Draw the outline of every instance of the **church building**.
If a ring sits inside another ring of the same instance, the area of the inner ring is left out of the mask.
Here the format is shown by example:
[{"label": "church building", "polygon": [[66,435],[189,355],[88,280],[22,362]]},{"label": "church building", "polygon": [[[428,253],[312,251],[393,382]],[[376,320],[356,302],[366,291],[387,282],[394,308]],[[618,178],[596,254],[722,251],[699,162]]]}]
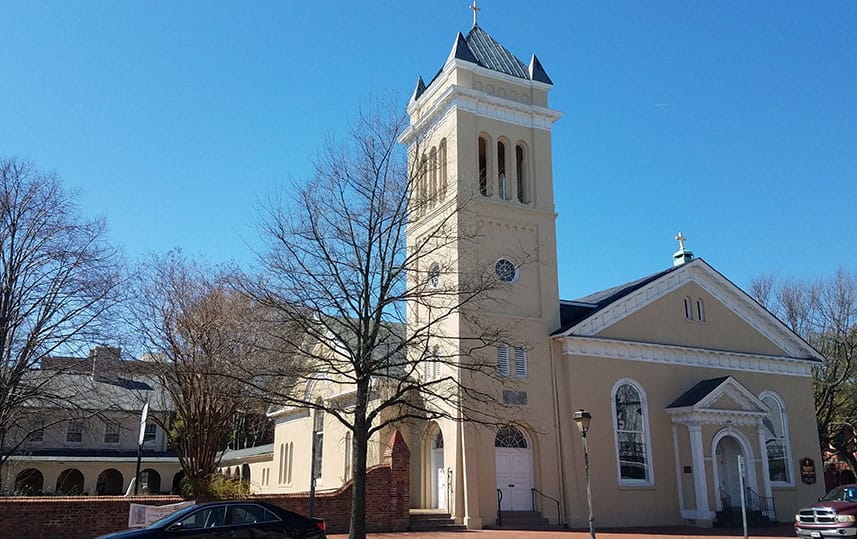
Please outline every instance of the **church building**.
[{"label": "church building", "polygon": [[[535,54],[525,64],[475,22],[466,35],[458,34],[440,71],[427,83],[420,77],[407,109],[411,124],[402,137],[412,160],[427,160],[430,173],[423,187],[433,200],[407,230],[409,241],[416,240],[468,196],[480,240],[478,248],[451,243],[449,260],[494,268],[504,300],[480,306],[479,316],[489,324],[514,328],[508,343],[483,350],[496,365],[496,397],[507,423],[492,426],[448,419],[405,424],[401,430],[411,451],[411,504],[414,509],[438,509],[469,528],[489,527],[518,514],[535,514],[553,524],[586,527],[589,513],[583,439],[572,416],[582,409],[592,418],[585,435],[591,476],[591,500],[597,527],[682,525],[711,526],[742,503],[768,520],[789,521],[798,508],[822,495],[823,484],[811,472],[822,467],[816,427],[811,370],[823,360],[820,354],[722,274],[689,251],[680,232],[678,250],[663,270],[575,300],[559,299],[555,208],[552,169],[552,126],[562,115],[548,104],[553,82]],[[269,414],[277,424],[271,460],[253,464],[258,493],[309,491],[310,471],[306,466],[312,438],[325,434],[316,489],[336,489],[350,478],[350,434],[338,430],[336,422],[302,410],[282,409]],[[455,279],[457,274],[431,266],[415,270],[433,279]],[[463,317],[444,321],[443,331],[464,333],[471,326]],[[369,463],[379,463],[388,434],[379,437]]]}]

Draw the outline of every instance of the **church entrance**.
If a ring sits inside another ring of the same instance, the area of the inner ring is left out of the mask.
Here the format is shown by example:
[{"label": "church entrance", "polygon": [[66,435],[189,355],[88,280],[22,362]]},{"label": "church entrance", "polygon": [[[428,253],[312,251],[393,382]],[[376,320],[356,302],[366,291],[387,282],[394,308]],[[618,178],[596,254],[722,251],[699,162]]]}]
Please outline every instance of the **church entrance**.
[{"label": "church entrance", "polygon": [[[716,458],[719,487],[718,494],[719,506],[722,511],[741,507],[741,481],[739,477],[738,460],[739,455],[743,457],[746,467],[746,457],[736,439],[731,436],[725,436],[717,443],[716,452]],[[748,485],[746,470],[743,479],[744,485]]]},{"label": "church entrance", "polygon": [[495,457],[497,489],[501,492],[502,497],[499,508],[503,511],[533,511],[531,487],[533,487],[532,468],[532,451],[524,434],[518,429],[513,426],[507,426],[500,429],[495,438]]},{"label": "church entrance", "polygon": [[429,470],[431,482],[431,508],[448,509],[447,496],[447,485],[444,461],[444,441],[442,433],[438,428],[436,435],[432,438],[432,446],[430,456],[430,465]]}]

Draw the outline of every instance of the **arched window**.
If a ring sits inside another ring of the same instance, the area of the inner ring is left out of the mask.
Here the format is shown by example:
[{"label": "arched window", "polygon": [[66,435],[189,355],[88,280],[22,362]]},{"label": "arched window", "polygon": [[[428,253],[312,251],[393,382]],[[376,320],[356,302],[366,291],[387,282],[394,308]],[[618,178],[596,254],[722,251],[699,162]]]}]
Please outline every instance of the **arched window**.
[{"label": "arched window", "polygon": [[324,410],[320,408],[315,409],[313,432],[313,446],[314,452],[313,469],[314,473],[313,478],[318,480],[322,475],[322,463],[324,431]]},{"label": "arched window", "polygon": [[526,182],[525,155],[524,149],[522,145],[518,144],[516,147],[516,168],[517,190],[517,198],[520,203],[529,203],[529,198],[526,191],[528,186]]},{"label": "arched window", "polygon": [[528,443],[524,434],[517,428],[511,425],[507,425],[499,429],[495,438],[495,447],[504,448],[520,448],[524,449],[528,447]]},{"label": "arched window", "polygon": [[769,391],[761,393],[760,399],[766,406],[768,410],[768,415],[763,421],[769,473],[769,478],[773,484],[784,486],[792,484],[792,475],[789,464],[790,460],[790,451],[788,435],[788,417],[784,403],[778,395]]},{"label": "arched window", "polygon": [[705,321],[705,314],[703,300],[699,297],[696,302],[697,318],[698,321],[703,322]]},{"label": "arched window", "polygon": [[420,212],[424,212],[428,194],[428,157],[424,154],[421,159],[419,171],[419,186],[418,205]]},{"label": "arched window", "polygon": [[432,208],[436,203],[439,190],[438,185],[438,176],[439,170],[438,163],[437,148],[431,147],[429,159],[429,169],[430,181],[428,191],[429,191],[429,203]]},{"label": "arched window", "polygon": [[279,447],[279,462],[278,479],[278,483],[281,484],[285,483],[286,465],[286,459],[285,444],[281,443]]},{"label": "arched window", "polygon": [[497,141],[497,154],[498,176],[498,195],[503,200],[509,200],[510,198],[508,188],[506,169],[506,151],[505,144],[501,141]]},{"label": "arched window", "polygon": [[440,176],[440,190],[439,197],[441,201],[445,200],[448,182],[447,175],[447,143],[445,138],[440,141],[439,148]]},{"label": "arched window", "polygon": [[481,135],[478,140],[478,159],[479,191],[484,196],[488,196],[487,165],[487,139]]},{"label": "arched window", "polygon": [[686,320],[693,320],[693,309],[691,300],[688,296],[683,299],[684,305],[684,312]]},{"label": "arched window", "polygon": [[293,452],[294,454],[294,443],[290,442],[287,447],[288,447],[287,463],[286,464],[287,468],[286,483],[291,484],[292,482]]},{"label": "arched window", "polygon": [[648,485],[652,484],[651,462],[647,448],[651,446],[649,437],[647,406],[643,390],[635,381],[628,379],[623,379],[615,383],[612,394],[612,400],[616,446],[619,476],[619,483],[623,485]]}]

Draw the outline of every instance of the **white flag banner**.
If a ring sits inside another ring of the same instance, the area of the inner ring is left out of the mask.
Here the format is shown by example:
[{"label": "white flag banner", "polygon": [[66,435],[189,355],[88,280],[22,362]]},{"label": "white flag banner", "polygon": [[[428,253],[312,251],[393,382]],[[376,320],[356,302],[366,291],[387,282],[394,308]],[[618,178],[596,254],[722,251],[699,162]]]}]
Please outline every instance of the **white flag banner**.
[{"label": "white flag banner", "polygon": [[144,443],[146,423],[147,421],[149,404],[147,401],[144,405],[141,416],[138,446],[140,446]]},{"label": "white flag banner", "polygon": [[174,504],[154,506],[130,503],[128,527],[131,528],[145,527],[164,517],[184,508],[195,504],[195,501],[187,501]]}]

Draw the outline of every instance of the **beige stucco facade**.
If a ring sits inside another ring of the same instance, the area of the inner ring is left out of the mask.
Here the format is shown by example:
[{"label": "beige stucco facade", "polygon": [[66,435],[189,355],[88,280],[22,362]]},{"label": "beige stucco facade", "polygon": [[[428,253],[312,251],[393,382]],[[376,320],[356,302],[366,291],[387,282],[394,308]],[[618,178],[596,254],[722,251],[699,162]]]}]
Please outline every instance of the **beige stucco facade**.
[{"label": "beige stucco facade", "polygon": [[[588,513],[582,439],[571,417],[574,410],[587,409],[593,417],[587,439],[591,461],[593,505],[597,526],[712,525],[722,510],[737,503],[741,480],[765,517],[787,522],[798,507],[822,494],[822,482],[803,482],[798,460],[808,457],[821,470],[812,393],[812,368],[822,357],[716,270],[681,247],[675,267],[574,302],[559,301],[550,130],[562,114],[549,108],[548,93],[552,85],[535,57],[515,75],[475,58],[476,47],[500,47],[476,26],[466,38],[460,34],[439,75],[426,86],[420,81],[408,108],[412,124],[401,140],[408,146],[413,167],[425,166],[417,219],[408,227],[408,241],[421,242],[439,230],[439,223],[450,222],[454,228],[431,260],[421,260],[409,279],[435,278],[448,284],[478,270],[496,271],[497,284],[483,300],[442,321],[436,344],[450,356],[497,363],[497,376],[481,376],[445,363],[443,372],[496,397],[493,425],[460,422],[460,410],[448,408],[449,418],[399,424],[411,452],[411,506],[444,510],[472,529],[495,525],[499,507],[504,511],[538,511],[552,522],[585,527]],[[293,492],[309,490],[313,415],[294,408],[273,413],[276,429],[268,482],[258,487],[261,492]],[[325,417],[321,478],[315,486],[322,490],[340,487],[348,478],[348,433],[334,420]],[[464,336],[479,334],[475,322],[504,330],[505,341],[476,352],[454,349]],[[439,305],[422,304],[409,311],[412,323],[423,323]],[[370,465],[378,462],[390,433],[381,433],[370,452]],[[336,398],[346,387],[313,388],[320,398]],[[514,273],[504,274],[503,259],[513,263]],[[744,463],[744,474],[738,477],[738,460]]]}]

